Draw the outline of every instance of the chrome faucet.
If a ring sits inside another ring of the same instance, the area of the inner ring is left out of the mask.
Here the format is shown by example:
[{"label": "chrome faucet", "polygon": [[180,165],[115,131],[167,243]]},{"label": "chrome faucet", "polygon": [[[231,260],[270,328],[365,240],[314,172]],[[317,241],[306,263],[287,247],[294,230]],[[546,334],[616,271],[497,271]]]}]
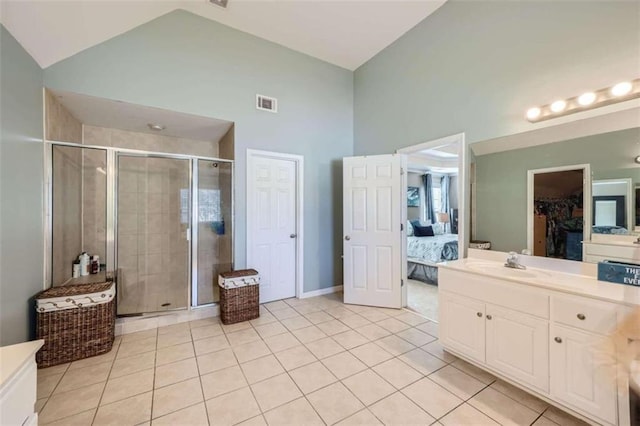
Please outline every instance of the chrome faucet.
[{"label": "chrome faucet", "polygon": [[525,270],[527,266],[520,264],[518,254],[515,252],[510,252],[508,256],[504,265],[505,267],[515,269]]}]

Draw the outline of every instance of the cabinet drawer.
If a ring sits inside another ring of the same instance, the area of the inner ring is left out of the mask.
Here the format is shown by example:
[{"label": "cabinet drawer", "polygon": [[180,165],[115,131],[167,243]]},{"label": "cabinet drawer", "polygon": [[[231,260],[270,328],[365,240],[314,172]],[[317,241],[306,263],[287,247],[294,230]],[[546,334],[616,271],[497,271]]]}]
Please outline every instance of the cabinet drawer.
[{"label": "cabinet drawer", "polygon": [[617,309],[616,305],[598,301],[586,299],[576,296],[569,297],[559,296],[552,296],[552,321],[560,323],[584,330],[602,334],[607,334],[612,332],[617,326]]},{"label": "cabinet drawer", "polygon": [[439,289],[455,293],[524,313],[547,319],[549,318],[549,296],[544,292],[529,288],[525,285],[519,284],[479,275],[440,268],[438,272],[439,278]]}]

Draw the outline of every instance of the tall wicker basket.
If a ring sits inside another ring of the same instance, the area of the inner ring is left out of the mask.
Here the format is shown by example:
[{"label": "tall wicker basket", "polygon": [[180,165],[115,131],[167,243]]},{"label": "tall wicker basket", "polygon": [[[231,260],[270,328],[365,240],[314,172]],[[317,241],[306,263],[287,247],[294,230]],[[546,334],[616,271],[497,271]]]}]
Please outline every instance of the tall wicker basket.
[{"label": "tall wicker basket", "polygon": [[219,277],[221,319],[223,324],[231,324],[254,319],[259,317],[259,276],[257,271],[252,269],[221,273]]},{"label": "tall wicker basket", "polygon": [[36,295],[37,327],[37,338],[46,340],[44,345],[36,355],[36,360],[39,368],[47,367],[102,354],[110,351],[114,342],[115,322],[115,284],[110,281],[101,283],[70,285],[50,288]]}]

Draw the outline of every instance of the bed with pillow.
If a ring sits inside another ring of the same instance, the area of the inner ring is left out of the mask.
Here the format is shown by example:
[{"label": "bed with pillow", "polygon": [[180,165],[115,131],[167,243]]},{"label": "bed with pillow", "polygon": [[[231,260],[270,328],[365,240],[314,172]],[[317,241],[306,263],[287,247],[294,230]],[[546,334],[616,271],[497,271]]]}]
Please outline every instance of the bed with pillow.
[{"label": "bed with pillow", "polygon": [[598,226],[594,225],[592,228],[592,232],[595,234],[605,234],[622,235],[626,235],[631,233],[625,228],[620,226]]},{"label": "bed with pillow", "polygon": [[408,267],[408,278],[417,280],[437,285],[437,264],[444,261],[451,260],[456,260],[458,257],[458,234],[445,234],[443,225],[439,223],[433,224],[422,224],[418,221],[411,221],[407,223],[407,255],[409,264]]},{"label": "bed with pillow", "polygon": [[438,263],[444,261],[458,259],[458,234],[445,234],[443,225],[439,223],[433,224],[423,225],[416,221],[412,221],[407,224],[408,231],[407,238],[408,245],[407,250],[407,256],[411,258],[419,259],[428,263]]}]

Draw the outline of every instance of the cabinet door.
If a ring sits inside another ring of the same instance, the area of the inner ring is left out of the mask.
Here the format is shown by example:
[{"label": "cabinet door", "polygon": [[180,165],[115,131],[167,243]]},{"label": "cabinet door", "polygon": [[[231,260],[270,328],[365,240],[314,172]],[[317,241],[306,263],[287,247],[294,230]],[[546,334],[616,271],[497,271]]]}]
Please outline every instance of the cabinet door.
[{"label": "cabinet door", "polygon": [[486,357],[488,365],[520,382],[532,386],[545,393],[549,393],[549,367],[548,350],[549,322],[525,314],[488,304],[486,308]]},{"label": "cabinet door", "polygon": [[604,423],[616,424],[617,411],[616,370],[612,347],[604,342],[602,337],[554,324],[551,328],[550,350],[551,372],[551,393],[553,397],[589,414],[598,418]]},{"label": "cabinet door", "polygon": [[440,340],[443,345],[476,360],[484,363],[485,359],[485,323],[484,314],[485,306],[483,302],[446,292],[440,292]]}]

